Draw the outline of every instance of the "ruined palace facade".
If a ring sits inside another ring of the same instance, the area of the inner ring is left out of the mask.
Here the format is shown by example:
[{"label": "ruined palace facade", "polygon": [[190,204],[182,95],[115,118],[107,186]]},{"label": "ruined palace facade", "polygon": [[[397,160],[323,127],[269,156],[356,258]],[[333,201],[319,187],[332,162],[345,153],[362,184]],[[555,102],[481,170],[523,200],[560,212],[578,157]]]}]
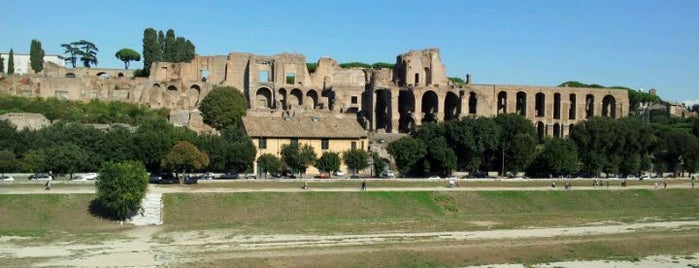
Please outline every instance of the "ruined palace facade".
[{"label": "ruined palace facade", "polygon": [[[52,75],[26,78],[22,83],[12,82],[8,89],[8,81],[0,81],[0,93],[47,96],[61,96],[68,99],[87,100],[95,98],[136,102],[156,108],[162,107],[180,111],[178,120],[190,125],[199,102],[214,86],[232,86],[242,91],[248,100],[250,113],[269,116],[344,114],[355,117],[366,130],[390,133],[406,132],[413,126],[433,121],[443,121],[470,115],[493,116],[502,113],[518,113],[531,120],[541,135],[564,136],[569,133],[571,126],[591,116],[621,117],[629,113],[628,93],[624,90],[607,89],[473,84],[467,74],[465,84],[455,85],[448,79],[438,49],[413,50],[397,56],[393,69],[342,68],[331,58],[321,58],[312,72],[308,69],[305,55],[287,53],[267,56],[244,53],[231,53],[219,56],[196,56],[190,63],[169,63],[159,62],[152,64],[150,78],[135,78],[117,71],[105,78],[106,71],[102,71],[102,77],[84,70],[64,69],[46,71]],[[40,82],[38,86],[32,79]],[[74,86],[64,87],[67,83]]]}]

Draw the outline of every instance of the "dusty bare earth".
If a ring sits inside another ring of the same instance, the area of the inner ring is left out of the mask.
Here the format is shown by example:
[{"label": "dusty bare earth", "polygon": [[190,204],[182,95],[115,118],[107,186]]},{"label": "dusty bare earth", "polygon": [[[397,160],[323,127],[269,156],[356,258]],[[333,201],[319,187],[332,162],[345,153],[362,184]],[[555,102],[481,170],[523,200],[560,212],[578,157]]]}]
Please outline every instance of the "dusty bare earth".
[{"label": "dusty bare earth", "polygon": [[[217,258],[232,258],[296,256],[307,256],[319,250],[339,252],[369,250],[382,246],[432,247],[441,243],[459,242],[497,245],[520,239],[541,239],[555,244],[557,239],[581,239],[585,237],[655,231],[678,231],[699,229],[699,221],[675,221],[671,222],[645,222],[632,223],[606,222],[584,226],[539,228],[535,227],[522,229],[455,232],[422,232],[416,233],[394,232],[342,235],[286,234],[252,235],[236,229],[225,229],[169,232],[158,226],[130,227],[119,233],[95,240],[73,239],[63,239],[51,242],[34,242],[31,238],[6,236],[0,237],[0,267],[15,267],[29,263],[35,267],[149,267],[168,266],[203,261],[204,256],[209,260]],[[671,256],[648,256],[635,262],[615,261],[578,261],[542,264],[534,267],[699,267],[699,252],[688,257],[678,258]],[[44,189],[5,189],[0,194],[17,193],[44,193]],[[151,191],[165,192],[186,191],[187,188],[173,187],[152,187]],[[210,188],[201,191],[213,192],[238,191],[230,188]],[[483,265],[483,267],[525,267],[521,264]],[[61,191],[66,192],[90,192],[90,187]],[[485,227],[494,224],[489,222],[472,222]],[[272,191],[298,191],[295,189],[266,189]]]},{"label": "dusty bare earth", "polygon": [[[570,238],[597,235],[632,233],[651,229],[680,231],[699,228],[699,221],[679,221],[671,222],[637,223],[633,224],[605,223],[598,225],[588,226],[459,232],[385,233],[350,235],[277,234],[267,235],[250,235],[234,229],[209,230],[174,232],[163,232],[159,226],[135,227],[123,232],[121,236],[95,243],[79,243],[79,241],[62,241],[45,244],[35,244],[22,237],[0,237],[0,255],[5,261],[18,258],[37,258],[34,267],[60,266],[81,267],[147,267],[166,266],[185,262],[202,261],[201,257],[205,253],[220,253],[218,254],[206,254],[207,258],[219,256],[227,258],[298,256],[316,254],[312,251],[299,249],[333,249],[337,251],[350,250],[354,251],[361,250],[351,246],[402,245],[439,244],[439,242],[480,241],[487,244],[495,241],[538,238]],[[653,256],[622,266],[606,266],[610,267],[676,267],[699,264],[699,253],[694,253],[694,259],[678,259],[686,261],[687,265],[680,265],[670,256]],[[573,262],[561,263],[557,266],[570,267],[602,267],[606,264],[619,264],[623,262],[597,261],[599,262]],[[522,267],[506,265],[504,267]]]}]

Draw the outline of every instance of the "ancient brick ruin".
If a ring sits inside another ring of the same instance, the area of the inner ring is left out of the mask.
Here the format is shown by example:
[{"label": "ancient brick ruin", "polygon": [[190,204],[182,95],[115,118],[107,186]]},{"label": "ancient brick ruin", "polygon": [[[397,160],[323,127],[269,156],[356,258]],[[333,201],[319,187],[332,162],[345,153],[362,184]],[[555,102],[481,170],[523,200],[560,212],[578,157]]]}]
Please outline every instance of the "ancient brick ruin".
[{"label": "ancient brick ruin", "polygon": [[629,114],[628,94],[625,90],[607,89],[473,84],[468,74],[464,85],[456,85],[448,80],[438,49],[425,49],[398,55],[393,69],[342,68],[331,58],[320,58],[313,73],[308,71],[306,57],[299,54],[256,55],[248,53],[233,53],[223,56],[196,56],[190,63],[154,63],[151,67],[151,77],[135,79],[129,70],[85,68],[69,69],[53,65],[47,67],[43,74],[0,77],[0,94],[62,98],[87,101],[94,99],[139,103],[154,108],[171,108],[171,122],[200,130],[207,130],[196,110],[200,100],[215,86],[232,86],[242,91],[248,99],[251,114],[267,116],[281,116],[285,113],[318,115],[339,113],[355,117],[367,130],[390,133],[408,132],[410,126],[432,121],[442,121],[470,115],[493,116],[502,113],[518,113],[530,119],[537,128],[540,135],[564,136],[568,134],[571,126],[591,116],[607,116],[615,118]]}]

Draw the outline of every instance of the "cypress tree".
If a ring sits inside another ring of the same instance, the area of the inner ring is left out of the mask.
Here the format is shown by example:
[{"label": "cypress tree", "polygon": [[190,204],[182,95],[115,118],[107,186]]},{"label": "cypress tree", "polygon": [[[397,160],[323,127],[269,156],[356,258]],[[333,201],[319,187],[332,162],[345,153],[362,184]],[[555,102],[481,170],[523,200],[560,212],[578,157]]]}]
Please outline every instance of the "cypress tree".
[{"label": "cypress tree", "polygon": [[186,49],[187,51],[186,45],[186,41],[184,37],[177,37],[175,43],[175,48],[174,59],[173,57],[174,62],[186,62]]},{"label": "cypress tree", "polygon": [[0,73],[4,73],[4,58],[0,57]]},{"label": "cypress tree", "polygon": [[167,62],[178,62],[175,60],[176,54],[176,39],[175,35],[174,30],[170,29],[169,28],[165,36],[164,45],[163,56],[163,60]]},{"label": "cypress tree", "polygon": [[8,67],[7,74],[9,75],[14,74],[14,58],[13,49],[10,49],[8,61]]},{"label": "cypress tree", "polygon": [[161,48],[158,39],[157,33],[155,29],[151,28],[144,29],[143,46],[144,72],[145,74],[149,74],[151,65],[154,61],[155,62],[161,61]]},{"label": "cypress tree", "polygon": [[195,47],[193,43],[189,40],[187,40],[186,43],[186,48],[185,61],[188,62],[192,60],[194,58],[195,54]]},{"label": "cypress tree", "polygon": [[34,38],[31,42],[30,49],[30,61],[31,67],[34,71],[36,73],[40,73],[43,69],[44,59],[45,53],[43,49],[42,50],[41,42],[35,39]]}]

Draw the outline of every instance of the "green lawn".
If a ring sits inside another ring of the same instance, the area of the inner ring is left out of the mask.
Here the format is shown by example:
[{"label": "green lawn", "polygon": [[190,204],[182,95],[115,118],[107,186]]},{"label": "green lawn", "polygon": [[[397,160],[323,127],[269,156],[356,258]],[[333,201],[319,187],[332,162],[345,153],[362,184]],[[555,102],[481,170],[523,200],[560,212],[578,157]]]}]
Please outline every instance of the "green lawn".
[{"label": "green lawn", "polygon": [[[401,230],[407,231],[470,230],[489,228],[510,228],[528,226],[547,226],[576,225],[601,221],[631,222],[641,219],[664,220],[699,219],[699,195],[688,189],[669,189],[664,191],[644,190],[609,191],[483,191],[432,192],[428,191],[406,192],[290,192],[208,193],[204,194],[190,193],[166,194],[164,198],[165,205],[164,218],[165,226],[172,229],[200,229],[234,227],[257,232],[307,232],[336,233],[373,232]],[[489,226],[484,226],[478,222],[490,222]]]}]

